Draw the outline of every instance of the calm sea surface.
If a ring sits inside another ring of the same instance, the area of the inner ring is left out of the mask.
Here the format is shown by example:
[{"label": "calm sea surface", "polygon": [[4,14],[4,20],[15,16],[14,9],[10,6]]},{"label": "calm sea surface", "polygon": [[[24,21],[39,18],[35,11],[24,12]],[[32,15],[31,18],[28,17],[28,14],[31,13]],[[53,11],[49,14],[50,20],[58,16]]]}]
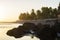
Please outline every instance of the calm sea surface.
[{"label": "calm sea surface", "polygon": [[9,30],[19,26],[20,25],[22,24],[12,23],[0,23],[0,40],[39,40],[39,39],[35,37],[32,39],[31,36],[25,36],[21,38],[17,38],[17,39],[13,37],[6,35],[6,32]]}]

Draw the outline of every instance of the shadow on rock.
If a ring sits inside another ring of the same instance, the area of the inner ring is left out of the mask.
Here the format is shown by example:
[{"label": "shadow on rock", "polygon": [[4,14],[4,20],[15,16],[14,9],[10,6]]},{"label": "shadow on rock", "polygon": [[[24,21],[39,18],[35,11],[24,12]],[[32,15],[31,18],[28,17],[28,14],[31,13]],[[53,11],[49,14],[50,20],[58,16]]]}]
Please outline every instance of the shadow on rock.
[{"label": "shadow on rock", "polygon": [[50,25],[44,25],[44,27],[40,32],[40,40],[55,40],[56,36],[56,35],[55,31],[51,28],[50,29]]}]

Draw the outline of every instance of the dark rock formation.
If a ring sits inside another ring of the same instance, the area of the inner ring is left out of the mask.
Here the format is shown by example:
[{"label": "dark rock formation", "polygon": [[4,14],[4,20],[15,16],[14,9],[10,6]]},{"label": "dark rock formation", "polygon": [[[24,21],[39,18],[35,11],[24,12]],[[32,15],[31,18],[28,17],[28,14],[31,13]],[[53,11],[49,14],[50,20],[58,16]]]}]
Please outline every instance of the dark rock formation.
[{"label": "dark rock formation", "polygon": [[27,22],[22,25],[24,26],[20,26],[17,28],[13,28],[13,29],[8,31],[7,34],[7,35],[12,36],[16,37],[14,38],[19,38],[29,34],[31,34],[35,33],[30,31],[33,30],[35,26],[35,24]]},{"label": "dark rock formation", "polygon": [[40,39],[43,40],[55,40],[56,36],[54,35],[56,35],[53,29],[49,27],[51,26],[48,25],[44,25],[44,27],[40,32]]},{"label": "dark rock formation", "polygon": [[14,29],[8,31],[7,34],[7,35],[12,36],[16,37],[14,38],[19,38],[23,36],[25,34],[23,29],[20,25],[18,28],[14,28]]},{"label": "dark rock formation", "polygon": [[[8,31],[7,34],[7,35],[12,36],[14,36],[16,38],[20,38],[26,35],[30,34],[34,35],[41,40],[55,40],[56,36],[56,34],[54,28],[55,27],[51,27],[50,29],[50,25],[43,25],[40,23],[37,25],[36,25],[32,23],[27,22],[22,25],[24,26],[19,26],[18,28],[14,28],[14,29]],[[33,36],[32,37],[33,39]]]}]

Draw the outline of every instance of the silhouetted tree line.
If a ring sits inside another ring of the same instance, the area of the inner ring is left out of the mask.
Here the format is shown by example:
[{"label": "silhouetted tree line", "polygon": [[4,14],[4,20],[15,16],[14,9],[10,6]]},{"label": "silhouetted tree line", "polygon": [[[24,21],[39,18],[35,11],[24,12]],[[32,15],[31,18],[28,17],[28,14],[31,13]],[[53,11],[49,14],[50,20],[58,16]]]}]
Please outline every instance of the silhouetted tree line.
[{"label": "silhouetted tree line", "polygon": [[54,8],[54,9],[51,7],[42,7],[41,10],[36,10],[36,13],[33,8],[31,11],[31,13],[27,12],[28,13],[22,13],[19,15],[19,19],[22,20],[35,20],[40,19],[53,18],[57,18],[57,16],[60,12],[60,2],[58,8]]},{"label": "silhouetted tree line", "polygon": [[[60,24],[57,19],[56,21],[55,19],[55,24],[52,26],[51,26],[48,24],[44,24],[44,25],[40,23],[39,22],[36,26],[34,23],[26,22],[21,26],[16,27],[18,28],[14,28],[10,30],[7,31],[9,32],[5,33],[10,36],[14,36],[16,38],[20,38],[29,34],[30,34],[34,35],[32,37],[33,39],[34,36],[40,39],[41,40],[55,40],[57,39],[55,38],[60,38],[60,36],[57,36],[57,33],[60,33]],[[44,18],[42,19],[47,18],[56,18],[58,14],[59,16],[60,13],[60,3],[57,10],[56,8],[54,9],[53,10],[50,6],[50,8],[46,7],[42,7],[42,11],[38,10],[37,11],[37,15],[34,11],[34,10],[33,8],[31,14],[27,13],[29,12],[25,13],[20,13],[22,14],[18,17],[22,20],[33,20],[40,19]],[[59,39],[59,40],[60,40],[60,39]]]}]

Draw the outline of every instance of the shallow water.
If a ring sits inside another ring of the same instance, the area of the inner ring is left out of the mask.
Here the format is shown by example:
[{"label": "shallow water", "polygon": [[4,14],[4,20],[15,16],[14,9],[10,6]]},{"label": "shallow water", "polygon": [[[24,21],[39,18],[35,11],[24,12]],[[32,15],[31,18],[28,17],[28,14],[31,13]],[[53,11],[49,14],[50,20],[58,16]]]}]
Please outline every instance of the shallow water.
[{"label": "shallow water", "polygon": [[0,40],[39,40],[39,39],[35,37],[32,39],[31,36],[25,36],[21,38],[17,38],[17,39],[13,37],[6,35],[6,32],[9,30],[19,26],[21,24],[0,24]]}]

